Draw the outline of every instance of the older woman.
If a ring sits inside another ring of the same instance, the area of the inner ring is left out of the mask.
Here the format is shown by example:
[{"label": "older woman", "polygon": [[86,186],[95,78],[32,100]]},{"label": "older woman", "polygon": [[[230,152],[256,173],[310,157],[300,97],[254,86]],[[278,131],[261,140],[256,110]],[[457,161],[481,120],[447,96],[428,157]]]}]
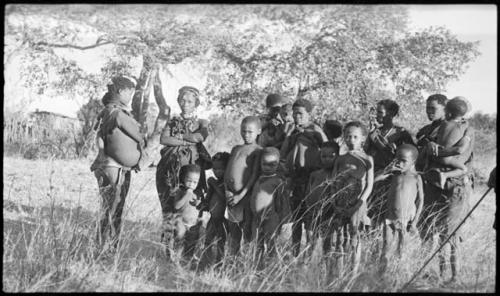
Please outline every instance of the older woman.
[{"label": "older woman", "polygon": [[[204,170],[210,168],[211,162],[210,157],[202,143],[204,142],[208,135],[208,121],[196,117],[194,113],[196,108],[200,105],[199,92],[195,87],[185,86],[179,90],[177,101],[181,109],[181,114],[178,116],[174,116],[168,120],[161,134],[160,143],[165,146],[161,151],[161,159],[157,165],[156,178],[156,185],[162,209],[162,213],[164,225],[167,224],[170,216],[173,211],[173,199],[170,198],[171,193],[179,184],[179,170],[183,165],[192,164],[198,164],[202,169],[199,183],[195,192],[200,198],[206,189],[205,175]],[[162,232],[162,240],[167,243],[170,242],[170,238],[166,237],[167,232]]]}]

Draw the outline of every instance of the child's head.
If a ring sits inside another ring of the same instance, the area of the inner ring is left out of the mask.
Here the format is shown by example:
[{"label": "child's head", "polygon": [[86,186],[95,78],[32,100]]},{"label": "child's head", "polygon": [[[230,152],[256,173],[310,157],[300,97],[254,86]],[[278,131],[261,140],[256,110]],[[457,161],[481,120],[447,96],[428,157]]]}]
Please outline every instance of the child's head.
[{"label": "child's head", "polygon": [[283,103],[283,98],[278,94],[277,94],[271,93],[273,94],[269,94],[266,98],[266,108],[269,109],[273,108],[274,107],[281,107]]},{"label": "child's head", "polygon": [[247,144],[252,144],[256,142],[257,137],[261,132],[261,122],[259,118],[255,116],[246,116],[242,121],[241,126],[240,133],[246,145]]},{"label": "child's head", "polygon": [[293,111],[292,104],[288,103],[287,103],[283,105],[280,110],[280,115],[281,117],[284,122],[293,122]]},{"label": "child's head", "polygon": [[189,114],[193,113],[196,108],[200,105],[199,93],[198,89],[195,88],[190,86],[185,86],[181,88],[180,88],[178,93],[178,97],[177,100],[183,114]]},{"label": "child's head", "polygon": [[352,121],[348,123],[347,123],[344,128],[344,140],[350,151],[351,150],[360,149],[362,145],[365,140],[367,132],[365,127],[361,122],[357,121]]},{"label": "child's head", "polygon": [[312,111],[313,107],[310,101],[309,101],[305,99],[299,99],[294,102],[294,103],[292,107],[293,111],[293,117],[294,121],[297,126],[304,126],[308,124],[309,122],[309,113]]},{"label": "child's head", "polygon": [[186,189],[190,189],[192,190],[196,189],[196,188],[198,184],[201,172],[201,170],[199,166],[194,164],[189,164],[181,167],[179,174],[179,178],[181,183]]},{"label": "child's head", "polygon": [[320,150],[320,156],[321,164],[323,168],[333,168],[334,163],[335,159],[339,153],[339,146],[336,142],[330,141],[328,142],[324,142],[321,147]]},{"label": "child's head", "polygon": [[278,168],[279,164],[280,153],[278,149],[274,147],[267,147],[262,150],[261,159],[261,169],[262,173],[267,174],[272,174],[276,172]]},{"label": "child's head", "polygon": [[429,96],[426,101],[426,112],[429,120],[433,121],[439,119],[441,119],[445,117],[445,112],[444,110],[448,100],[446,96],[441,94],[434,94],[430,96]]},{"label": "child's head", "polygon": [[394,167],[402,172],[408,171],[410,169],[414,168],[415,162],[418,156],[418,152],[417,148],[413,145],[409,144],[402,144],[397,148],[395,158],[395,162]]},{"label": "child's head", "polygon": [[468,110],[467,102],[461,97],[456,97],[448,101],[445,107],[445,116],[447,120],[455,119],[463,117],[467,112]]},{"label": "child's head", "polygon": [[226,167],[229,160],[230,154],[227,152],[217,152],[212,158],[212,170],[214,174],[217,179],[221,179],[223,178]]},{"label": "child's head", "polygon": [[[129,105],[132,99],[135,92],[136,82],[135,78],[124,76],[116,76],[111,79],[113,84],[108,85],[108,92],[112,93],[115,98],[116,96],[122,104]],[[105,100],[105,98],[102,99]]]},{"label": "child's head", "polygon": [[383,124],[392,123],[393,118],[397,116],[399,111],[399,105],[393,100],[387,99],[385,99],[378,102],[377,103],[377,113],[376,117],[377,121],[379,124]]},{"label": "child's head", "polygon": [[329,140],[329,141],[333,141],[333,140],[342,136],[342,131],[343,127],[341,123],[337,120],[335,120],[333,116],[330,116],[325,122],[323,129]]}]

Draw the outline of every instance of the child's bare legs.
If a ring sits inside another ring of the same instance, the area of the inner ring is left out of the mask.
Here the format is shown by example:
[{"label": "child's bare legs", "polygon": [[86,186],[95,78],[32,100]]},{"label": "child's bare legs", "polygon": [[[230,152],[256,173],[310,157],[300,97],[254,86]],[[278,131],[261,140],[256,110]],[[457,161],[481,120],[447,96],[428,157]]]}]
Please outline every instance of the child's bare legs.
[{"label": "child's bare legs", "polygon": [[382,248],[380,264],[380,268],[379,272],[381,273],[385,273],[388,263],[388,253],[390,252],[393,234],[393,230],[385,223],[383,225],[383,244]]},{"label": "child's bare legs", "polygon": [[291,205],[293,213],[292,234],[292,244],[293,256],[296,257],[299,255],[302,236],[302,226],[304,223],[304,217],[306,213],[306,206],[302,199],[304,197],[305,185],[301,184],[297,184],[299,185],[295,185],[291,201]]},{"label": "child's bare legs", "polygon": [[242,227],[242,234],[245,242],[248,243],[252,241],[253,236],[252,231],[252,227],[253,215],[249,207],[245,207],[243,211],[243,215],[244,217],[242,222],[240,222]]},{"label": "child's bare legs", "polygon": [[242,230],[239,223],[228,221],[229,246],[230,251],[231,255],[236,255],[239,253],[241,242],[242,234]]},{"label": "child's bare legs", "polygon": [[183,253],[183,258],[187,260],[191,260],[193,258],[197,242],[199,238],[200,223],[196,224],[197,225],[192,226],[188,229],[186,229],[184,237],[184,241],[183,246],[184,244]]},{"label": "child's bare legs", "polygon": [[404,233],[403,229],[398,229],[397,231],[398,237],[398,241],[397,254],[400,259],[402,255],[402,251],[404,246]]},{"label": "child's bare legs", "polygon": [[361,241],[359,237],[358,225],[353,225],[351,222],[348,227],[349,227],[350,237],[350,241],[351,247],[353,251],[352,254],[353,274],[356,274],[359,266],[360,261]]},{"label": "child's bare legs", "polygon": [[[449,282],[455,282],[457,279],[459,263],[458,256],[458,245],[457,238],[455,235],[449,240],[450,246],[450,263],[452,276]],[[445,272],[446,260],[445,255],[442,250],[439,255],[440,276],[443,277]],[[439,236],[440,246],[444,242],[447,237],[445,233],[441,232]]]}]

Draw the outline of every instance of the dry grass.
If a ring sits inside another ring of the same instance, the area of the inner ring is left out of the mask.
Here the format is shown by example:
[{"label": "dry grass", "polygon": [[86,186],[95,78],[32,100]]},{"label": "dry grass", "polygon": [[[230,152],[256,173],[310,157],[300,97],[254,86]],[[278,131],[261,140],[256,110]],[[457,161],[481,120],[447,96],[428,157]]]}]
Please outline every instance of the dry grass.
[{"label": "dry grass", "polygon": [[[96,258],[93,242],[99,200],[96,181],[89,170],[90,160],[42,160],[32,161],[15,158],[4,158],[4,225],[3,288],[7,292],[32,291],[379,291],[385,292],[396,291],[409,279],[430,254],[431,250],[423,249],[417,237],[410,238],[402,259],[391,263],[385,276],[378,276],[377,240],[364,237],[360,273],[353,276],[346,271],[342,276],[326,278],[326,267],[318,245],[312,256],[294,260],[289,254],[289,227],[283,232],[278,244],[281,253],[285,258],[269,260],[264,270],[257,270],[253,260],[253,246],[244,246],[245,254],[237,258],[225,258],[221,268],[198,272],[189,269],[186,264],[167,261],[161,250],[159,243],[160,211],[154,183],[154,169],[150,168],[138,174],[133,174],[131,188],[125,208],[122,243],[115,255],[100,254]],[[412,291],[495,292],[496,235],[492,227],[495,208],[494,194],[490,194],[479,207],[473,217],[464,225],[465,237],[460,255],[462,263],[460,280],[455,285],[446,285],[438,276],[437,260],[433,260],[425,271],[427,278],[420,277],[408,288]],[[481,186],[475,190],[473,202],[477,201],[486,188]]]}]

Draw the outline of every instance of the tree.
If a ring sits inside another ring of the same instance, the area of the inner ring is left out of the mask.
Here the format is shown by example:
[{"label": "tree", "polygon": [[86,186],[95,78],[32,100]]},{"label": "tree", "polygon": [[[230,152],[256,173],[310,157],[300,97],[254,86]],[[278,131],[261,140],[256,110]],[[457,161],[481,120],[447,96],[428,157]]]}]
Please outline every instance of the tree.
[{"label": "tree", "polygon": [[[431,28],[415,33],[408,33],[408,14],[405,6],[293,5],[245,6],[199,5],[58,5],[56,10],[53,6],[33,5],[11,5],[7,11],[6,38],[13,39],[6,48],[6,57],[20,51],[29,59],[44,62],[32,63],[26,70],[27,82],[40,91],[53,87],[48,76],[49,69],[68,69],[57,87],[63,91],[74,90],[76,84],[88,83],[96,85],[95,97],[105,89],[105,83],[112,74],[131,72],[127,67],[130,59],[140,57],[142,62],[136,94],[133,100],[134,115],[150,136],[161,128],[169,112],[162,93],[158,73],[162,65],[178,63],[191,56],[206,68],[208,80],[205,92],[211,102],[235,114],[244,114],[261,111],[265,95],[270,92],[281,92],[291,101],[300,96],[311,99],[316,104],[315,116],[319,122],[328,114],[334,113],[342,120],[358,119],[367,120],[369,111],[380,98],[392,98],[398,100],[413,125],[419,123],[423,101],[422,92],[443,91],[448,83],[461,75],[471,61],[478,56],[477,43],[463,42],[444,28]],[[116,52],[98,77],[87,76],[56,54],[55,50],[63,48],[87,50],[112,45]],[[81,36],[86,32],[95,36],[94,42],[82,41]],[[48,24],[42,27],[34,25],[36,18]],[[152,91],[156,102],[148,101]]]}]

